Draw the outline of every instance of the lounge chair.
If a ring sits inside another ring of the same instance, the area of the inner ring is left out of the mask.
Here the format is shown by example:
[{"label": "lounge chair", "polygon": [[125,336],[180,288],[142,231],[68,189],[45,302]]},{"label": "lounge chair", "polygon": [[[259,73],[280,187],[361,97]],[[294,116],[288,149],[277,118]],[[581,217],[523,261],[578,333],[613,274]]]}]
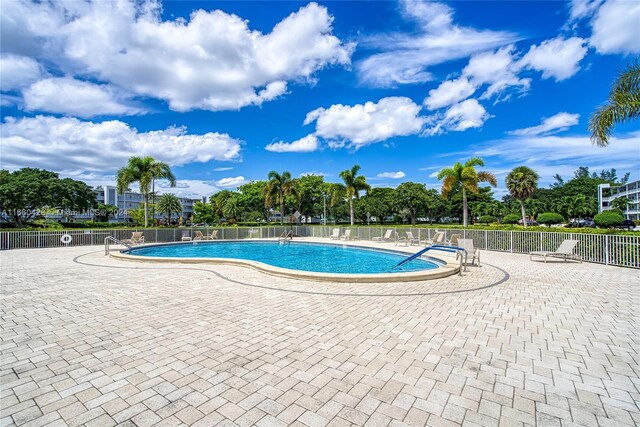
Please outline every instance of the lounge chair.
[{"label": "lounge chair", "polygon": [[208,240],[214,240],[218,239],[218,230],[213,230],[210,235],[205,236],[205,239]]},{"label": "lounge chair", "polygon": [[206,238],[206,236],[200,231],[195,231],[195,237],[192,239],[195,241],[205,240]]},{"label": "lounge chair", "polygon": [[351,235],[351,229],[347,229],[341,236],[340,234],[340,239],[345,240],[349,240],[352,238]]},{"label": "lounge chair", "polygon": [[419,245],[420,243],[420,239],[415,237],[411,231],[406,231],[406,236],[407,240],[410,245]]},{"label": "lounge chair", "polygon": [[330,239],[335,240],[339,240],[340,238],[340,232],[339,228],[335,228],[332,230],[332,234],[329,237]]},{"label": "lounge chair", "polygon": [[400,237],[400,236],[397,232],[393,232],[395,233],[395,245],[397,246],[401,244],[404,244],[404,246],[408,246],[408,243],[409,241],[407,237]]},{"label": "lounge chair", "polygon": [[190,241],[192,240],[190,231],[188,230],[183,230],[182,233],[181,241]]},{"label": "lounge chair", "polygon": [[471,264],[474,264],[476,257],[478,262],[477,266],[480,266],[480,251],[474,247],[473,239],[458,239],[458,246],[466,250],[466,254],[464,262],[466,266],[468,262],[468,258],[472,258]]},{"label": "lounge chair", "polygon": [[124,240],[125,243],[128,243],[132,245],[143,244],[144,244],[144,239],[143,232],[132,232],[132,237],[129,239]]},{"label": "lounge chair", "polygon": [[449,242],[449,246],[458,246],[458,242],[461,236],[460,234],[452,234],[450,237]]},{"label": "lounge chair", "polygon": [[530,260],[533,260],[533,256],[539,256],[543,257],[545,264],[547,256],[555,257],[564,258],[565,261],[570,258],[571,259],[583,261],[577,254],[572,253],[579,242],[578,240],[569,240],[567,239],[562,242],[556,251],[534,251],[530,252]]},{"label": "lounge chair", "polygon": [[389,229],[385,232],[384,236],[381,236],[373,237],[372,241],[381,242],[387,242],[392,240],[393,229]]},{"label": "lounge chair", "polygon": [[436,232],[431,239],[426,239],[419,242],[422,245],[427,246],[437,244],[444,244],[445,242],[445,233],[443,232]]}]

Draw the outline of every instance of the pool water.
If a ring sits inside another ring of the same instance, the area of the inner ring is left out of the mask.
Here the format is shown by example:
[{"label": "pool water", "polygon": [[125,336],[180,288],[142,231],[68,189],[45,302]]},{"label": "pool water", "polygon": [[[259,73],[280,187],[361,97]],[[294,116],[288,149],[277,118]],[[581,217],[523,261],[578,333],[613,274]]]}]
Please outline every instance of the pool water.
[{"label": "pool water", "polygon": [[395,273],[433,269],[438,268],[438,264],[421,259],[416,259],[397,268],[393,267],[409,255],[372,249],[357,248],[352,246],[328,244],[262,242],[235,242],[197,242],[189,244],[164,245],[160,246],[132,249],[129,254],[139,256],[179,258],[230,258],[257,261],[277,267],[314,272],[329,273],[364,274]]}]

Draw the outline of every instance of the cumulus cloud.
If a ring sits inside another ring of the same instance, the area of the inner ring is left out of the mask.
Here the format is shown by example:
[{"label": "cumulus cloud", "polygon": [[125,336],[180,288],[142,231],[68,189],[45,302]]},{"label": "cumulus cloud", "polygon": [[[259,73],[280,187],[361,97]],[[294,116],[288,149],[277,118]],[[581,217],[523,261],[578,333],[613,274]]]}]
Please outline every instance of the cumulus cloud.
[{"label": "cumulus cloud", "polygon": [[209,132],[201,135],[188,133],[185,127],[177,127],[147,132],[139,132],[127,124],[117,120],[95,123],[74,118],[58,118],[47,116],[38,116],[30,118],[6,118],[4,123],[0,124],[0,161],[4,168],[15,169],[27,166],[59,171],[77,170],[91,172],[99,172],[112,171],[124,165],[130,156],[149,155],[175,166],[193,162],[207,162],[211,160],[226,161],[238,160],[240,156],[240,141],[225,134]]},{"label": "cumulus cloud", "polygon": [[471,84],[467,78],[462,77],[457,79],[444,81],[435,89],[429,90],[429,96],[424,101],[424,105],[431,110],[438,109],[461,101],[472,95],[476,89],[473,84]]},{"label": "cumulus cloud", "polygon": [[377,178],[381,178],[398,179],[404,178],[406,175],[403,171],[398,171],[396,172],[383,172],[376,175]]},{"label": "cumulus cloud", "polygon": [[361,82],[375,86],[386,87],[410,83],[421,83],[434,79],[428,67],[465,57],[514,42],[519,36],[509,32],[482,30],[456,25],[453,21],[453,10],[445,4],[431,1],[417,0],[401,0],[400,5],[403,16],[417,25],[416,32],[383,34],[362,39],[362,46],[378,52],[357,63],[357,70]]},{"label": "cumulus cloud", "polygon": [[499,100],[507,100],[512,92],[527,92],[530,87],[531,80],[527,78],[521,78],[517,75],[521,68],[515,60],[515,46],[510,45],[499,49],[494,52],[485,52],[475,55],[470,59],[468,64],[463,70],[463,74],[476,86],[488,85],[488,87],[479,99],[488,99],[495,96]]},{"label": "cumulus cloud", "polygon": [[330,146],[335,148],[345,146],[356,149],[369,144],[386,140],[393,137],[410,135],[419,133],[424,123],[424,118],[418,115],[422,108],[407,97],[389,97],[380,99],[377,103],[369,101],[364,104],[357,104],[352,106],[336,104],[328,108],[319,108],[308,113],[303,124],[316,123],[316,135],[328,141]]},{"label": "cumulus cloud", "polygon": [[591,45],[595,47],[598,52],[604,54],[614,54],[618,53],[627,54],[640,54],[640,2],[635,1],[613,0],[609,0],[599,8],[591,22],[592,30],[592,35],[589,41]]},{"label": "cumulus cloud", "polygon": [[557,37],[557,38],[544,41],[538,46],[531,46],[528,52],[520,61],[522,65],[542,72],[542,78],[548,78],[552,77],[559,81],[564,80],[576,74],[580,70],[579,63],[587,53],[586,40],[578,37],[572,37],[568,39]]},{"label": "cumulus cloud", "polygon": [[20,89],[39,79],[43,72],[38,62],[29,57],[5,53],[0,54],[0,74],[2,77],[0,80],[0,90],[4,92]]},{"label": "cumulus cloud", "polygon": [[229,177],[225,178],[215,181],[216,186],[224,188],[235,188],[244,184],[247,182],[243,176],[239,176],[235,177]]},{"label": "cumulus cloud", "polygon": [[515,130],[508,133],[512,135],[529,136],[541,135],[555,133],[566,130],[570,127],[578,124],[580,115],[578,114],[571,114],[566,112],[562,112],[550,117],[544,118],[541,124],[536,126]]},{"label": "cumulus cloud", "polygon": [[318,150],[318,140],[315,135],[311,134],[304,137],[293,142],[287,143],[282,141],[269,144],[264,148],[268,151],[277,152],[312,152]]},{"label": "cumulus cloud", "polygon": [[451,106],[445,113],[432,116],[428,119],[430,126],[426,129],[425,134],[430,135],[434,135],[450,131],[463,131],[472,128],[481,128],[485,121],[491,117],[486,111],[484,107],[475,99],[469,99]]},{"label": "cumulus cloud", "polygon": [[116,2],[93,1],[83,2],[11,2],[3,4],[2,23],[2,50],[45,60],[74,77],[91,75],[98,81],[117,86],[134,94],[165,100],[174,111],[185,111],[194,109],[219,110],[234,110],[250,105],[259,105],[286,93],[288,81],[313,81],[315,72],[329,65],[348,65],[354,48],[353,43],[345,43],[332,34],[332,18],[325,7],[310,3],[281,20],[269,33],[252,30],[247,21],[238,16],[218,10],[197,10],[187,19],[163,21],[160,3],[153,0],[124,0]]},{"label": "cumulus cloud", "polygon": [[140,114],[144,110],[128,105],[118,100],[126,97],[107,85],[100,85],[71,78],[49,78],[37,81],[23,91],[25,109],[29,111],[44,111],[86,118],[103,115],[123,115]]}]

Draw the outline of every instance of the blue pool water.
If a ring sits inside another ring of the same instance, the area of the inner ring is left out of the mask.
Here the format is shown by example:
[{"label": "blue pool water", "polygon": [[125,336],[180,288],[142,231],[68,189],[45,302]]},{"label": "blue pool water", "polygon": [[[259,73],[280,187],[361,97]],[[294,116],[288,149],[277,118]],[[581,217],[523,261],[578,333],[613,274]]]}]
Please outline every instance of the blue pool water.
[{"label": "blue pool water", "polygon": [[351,246],[328,244],[296,243],[279,244],[275,242],[198,242],[193,244],[186,244],[168,245],[133,249],[128,253],[139,256],[181,258],[230,258],[257,261],[274,266],[288,269],[328,273],[361,274],[393,273],[424,270],[438,268],[437,264],[421,259],[417,259],[396,268],[392,268],[409,255],[368,249],[355,248]]}]

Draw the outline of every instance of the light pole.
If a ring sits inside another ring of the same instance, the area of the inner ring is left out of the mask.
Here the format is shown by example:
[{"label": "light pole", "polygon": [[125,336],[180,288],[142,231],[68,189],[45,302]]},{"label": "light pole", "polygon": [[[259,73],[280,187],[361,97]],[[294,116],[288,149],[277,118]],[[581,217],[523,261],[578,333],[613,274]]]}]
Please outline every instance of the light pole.
[{"label": "light pole", "polygon": [[322,193],[323,199],[323,222],[325,226],[327,225],[327,221],[326,206],[326,198],[327,196],[325,192]]}]

